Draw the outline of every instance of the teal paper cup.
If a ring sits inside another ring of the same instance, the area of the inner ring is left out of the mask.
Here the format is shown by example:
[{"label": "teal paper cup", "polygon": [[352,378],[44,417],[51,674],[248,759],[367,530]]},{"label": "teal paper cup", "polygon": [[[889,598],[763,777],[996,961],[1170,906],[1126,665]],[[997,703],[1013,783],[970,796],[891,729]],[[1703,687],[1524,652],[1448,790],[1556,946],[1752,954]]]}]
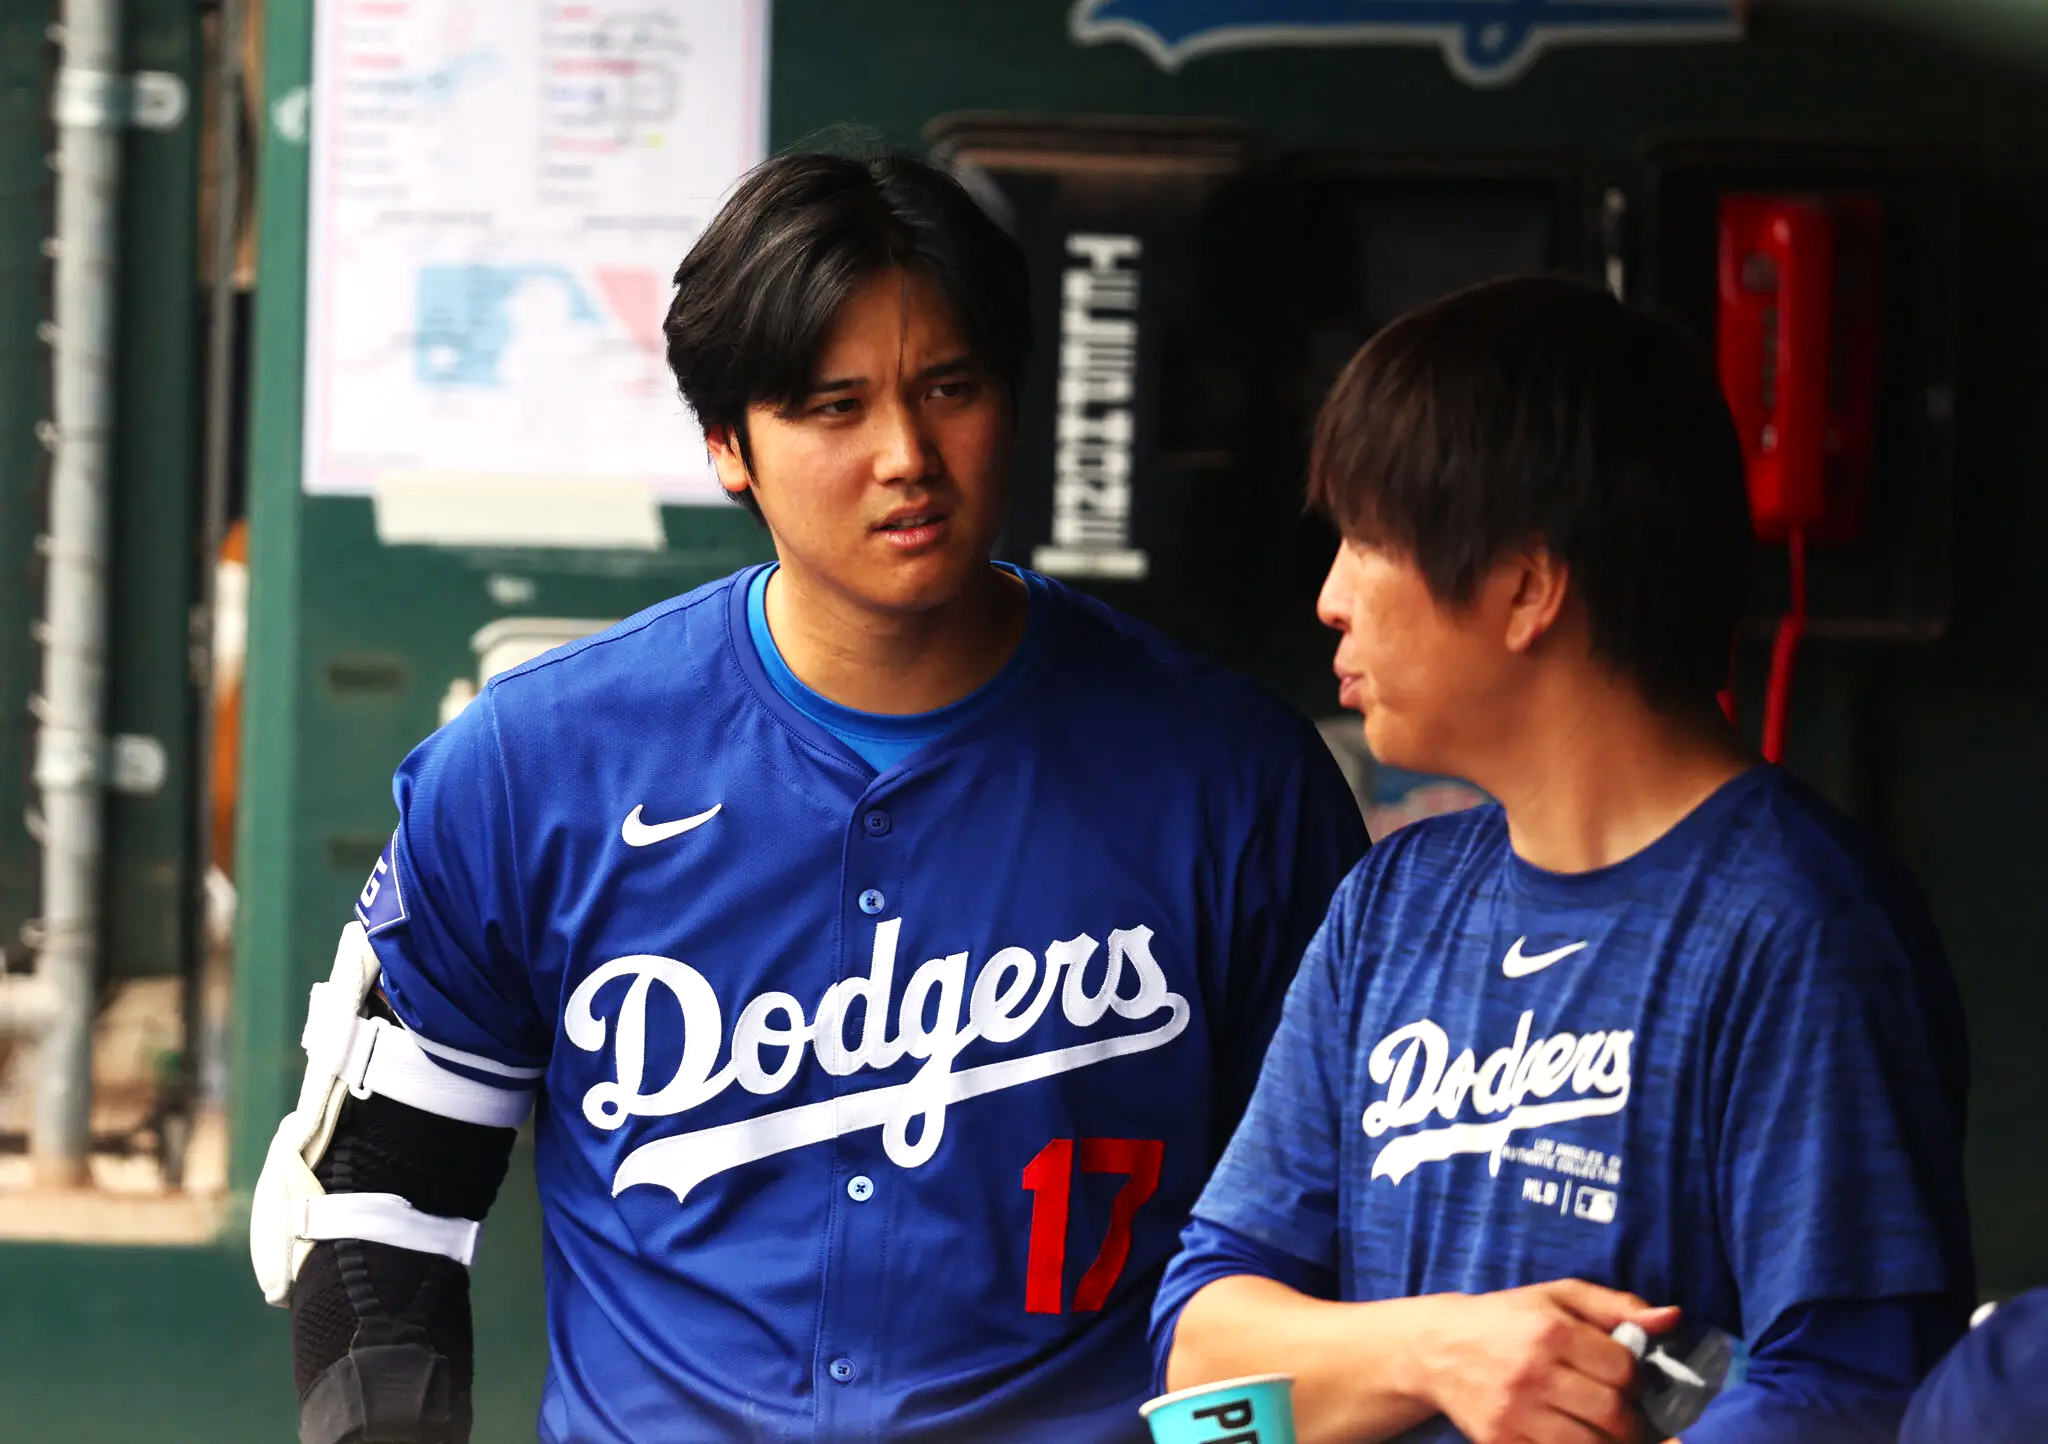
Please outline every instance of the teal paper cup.
[{"label": "teal paper cup", "polygon": [[1217,1382],[1160,1396],[1144,1403],[1139,1411],[1148,1424],[1155,1444],[1296,1444],[1291,1402],[1292,1375],[1266,1374]]}]

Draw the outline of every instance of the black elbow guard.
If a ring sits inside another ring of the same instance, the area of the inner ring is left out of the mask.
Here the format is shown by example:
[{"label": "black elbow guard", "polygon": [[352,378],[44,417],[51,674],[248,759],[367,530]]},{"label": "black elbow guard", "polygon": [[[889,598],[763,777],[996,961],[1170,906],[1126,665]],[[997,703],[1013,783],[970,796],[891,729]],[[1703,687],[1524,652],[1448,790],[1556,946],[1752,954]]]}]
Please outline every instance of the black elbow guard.
[{"label": "black elbow guard", "polygon": [[[465,1444],[470,1433],[473,1344],[467,1267],[453,1258],[373,1241],[339,1237],[314,1243],[292,1291],[293,1346],[302,1444]],[[449,1119],[379,1095],[348,1098],[315,1175],[329,1194],[397,1194],[422,1214],[480,1221],[497,1194],[507,1169],[515,1131]]]}]

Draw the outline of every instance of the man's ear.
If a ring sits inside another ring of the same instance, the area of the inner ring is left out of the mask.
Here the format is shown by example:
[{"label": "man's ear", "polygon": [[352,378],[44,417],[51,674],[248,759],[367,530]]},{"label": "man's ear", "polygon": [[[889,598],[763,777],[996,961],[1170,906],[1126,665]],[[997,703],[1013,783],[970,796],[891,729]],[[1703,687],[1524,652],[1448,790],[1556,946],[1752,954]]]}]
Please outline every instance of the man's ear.
[{"label": "man's ear", "polygon": [[740,450],[736,431],[731,428],[717,427],[704,430],[705,441],[721,487],[736,496],[746,491],[752,483],[750,470]]},{"label": "man's ear", "polygon": [[1508,600],[1504,640],[1511,651],[1525,654],[1556,625],[1569,593],[1569,570],[1564,562],[1539,545],[1513,554],[1504,564],[1508,576],[1502,579],[1512,588]]}]

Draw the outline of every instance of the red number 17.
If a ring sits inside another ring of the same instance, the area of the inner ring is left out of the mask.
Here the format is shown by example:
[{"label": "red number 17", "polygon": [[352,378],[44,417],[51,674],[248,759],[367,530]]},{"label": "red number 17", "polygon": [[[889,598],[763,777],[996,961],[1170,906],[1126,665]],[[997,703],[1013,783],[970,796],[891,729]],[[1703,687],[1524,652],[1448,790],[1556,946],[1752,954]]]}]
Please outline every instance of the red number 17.
[{"label": "red number 17", "polygon": [[[1109,1229],[1099,1252],[1077,1285],[1072,1307],[1078,1312],[1100,1310],[1128,1260],[1133,1216],[1158,1188],[1164,1147],[1162,1140],[1084,1138],[1080,1140],[1080,1163],[1082,1172],[1129,1175],[1113,1201]],[[1074,1139],[1056,1139],[1047,1144],[1022,1171],[1022,1187],[1034,1194],[1026,1282],[1026,1312],[1053,1314],[1061,1313],[1067,1230],[1074,1161]]]}]

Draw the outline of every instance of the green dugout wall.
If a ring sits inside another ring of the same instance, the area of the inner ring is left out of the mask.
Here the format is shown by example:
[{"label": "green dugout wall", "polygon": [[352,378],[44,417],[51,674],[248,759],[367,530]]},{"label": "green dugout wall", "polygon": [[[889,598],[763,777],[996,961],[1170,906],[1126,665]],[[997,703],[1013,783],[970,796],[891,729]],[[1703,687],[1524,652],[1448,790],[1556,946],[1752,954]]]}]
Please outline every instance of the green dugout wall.
[{"label": "green dugout wall", "polygon": [[[2048,411],[2048,118],[2038,74],[1993,47],[1965,47],[1795,4],[1760,5],[1752,36],[1741,44],[1553,51],[1510,87],[1478,92],[1453,79],[1435,50],[1277,49],[1204,56],[1170,75],[1124,44],[1081,49],[1068,41],[1062,0],[899,0],[885,7],[782,0],[774,19],[771,144],[780,147],[849,120],[913,147],[933,117],[964,110],[1182,116],[1237,121],[1282,146],[1570,158],[1593,188],[1633,182],[1647,137],[1798,139],[1960,147],[1971,159],[1973,251],[1966,283],[1953,625],[1946,642],[1916,651],[1815,648],[1802,668],[1794,764],[1881,829],[1923,880],[1949,944],[1971,1014],[1977,1073],[1969,1153],[1984,1292],[1994,1295],[2048,1282],[2039,1120],[2047,1108],[2048,894],[2035,877],[2048,852],[2037,819],[2048,814],[2048,590]],[[251,464],[254,588],[241,852],[243,913],[236,1002],[234,1178],[246,1190],[298,1077],[297,1039],[306,986],[327,969],[338,925],[392,819],[387,776],[408,747],[432,728],[447,679],[475,670],[468,637],[503,614],[615,617],[762,555],[762,537],[737,510],[669,510],[667,551],[640,556],[469,552],[378,545],[367,500],[304,497],[299,476],[307,177],[304,145],[265,134]],[[258,1304],[237,1237],[206,1250],[71,1249],[0,1244],[0,1438],[29,1441],[289,1439],[293,1421],[286,1320]],[[542,1365],[538,1215],[525,1162],[517,1161],[477,1272],[481,1441],[531,1439]],[[267,93],[273,104],[308,79],[310,0],[271,0]],[[21,153],[17,72],[9,71],[0,149]],[[492,576],[529,581],[531,599],[511,609],[492,601]],[[19,436],[0,434],[1,485],[18,485]],[[1327,710],[1311,680],[1273,677],[1303,705]],[[21,243],[10,193],[0,267],[15,264]]]}]

